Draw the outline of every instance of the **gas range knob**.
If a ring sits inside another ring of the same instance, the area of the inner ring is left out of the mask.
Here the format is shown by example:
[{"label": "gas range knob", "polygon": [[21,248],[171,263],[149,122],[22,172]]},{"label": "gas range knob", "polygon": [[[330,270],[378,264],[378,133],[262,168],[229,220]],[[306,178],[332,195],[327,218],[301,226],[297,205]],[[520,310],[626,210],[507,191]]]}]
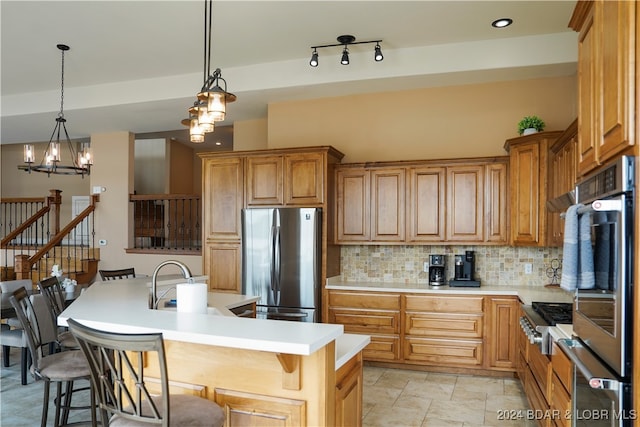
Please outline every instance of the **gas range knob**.
[{"label": "gas range knob", "polygon": [[529,340],[531,344],[541,344],[543,340],[541,335],[534,334],[530,334],[532,335],[529,335]]}]

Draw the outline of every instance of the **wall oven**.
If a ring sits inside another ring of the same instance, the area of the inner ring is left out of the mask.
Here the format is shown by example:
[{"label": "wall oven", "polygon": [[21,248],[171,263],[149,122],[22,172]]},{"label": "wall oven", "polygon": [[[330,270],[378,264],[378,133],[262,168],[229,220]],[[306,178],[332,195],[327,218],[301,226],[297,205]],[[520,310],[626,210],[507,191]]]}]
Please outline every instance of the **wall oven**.
[{"label": "wall oven", "polygon": [[632,300],[633,260],[634,170],[634,157],[623,156],[615,162],[604,167],[601,171],[586,178],[577,185],[576,200],[585,206],[579,211],[579,215],[590,215],[595,285],[594,289],[580,289],[576,291],[574,303],[573,330],[583,343],[593,351],[622,378],[630,375],[632,340]]},{"label": "wall oven", "polygon": [[635,158],[628,156],[623,156],[583,179],[576,187],[576,201],[584,206],[578,209],[578,216],[588,215],[595,282],[591,289],[579,289],[575,291],[573,309],[573,327],[574,339],[558,341],[560,346],[574,364],[573,397],[573,426],[632,426],[637,414],[631,409],[632,401],[631,379],[633,338],[632,307],[634,256],[633,246],[634,238]]}]

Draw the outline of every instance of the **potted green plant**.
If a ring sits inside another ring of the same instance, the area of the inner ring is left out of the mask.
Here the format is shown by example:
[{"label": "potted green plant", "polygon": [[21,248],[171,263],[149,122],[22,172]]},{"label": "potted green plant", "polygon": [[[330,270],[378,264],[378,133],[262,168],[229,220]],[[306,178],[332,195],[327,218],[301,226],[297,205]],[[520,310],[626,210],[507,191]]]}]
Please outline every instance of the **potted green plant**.
[{"label": "potted green plant", "polygon": [[526,135],[538,132],[544,130],[545,124],[543,120],[538,117],[534,115],[535,116],[525,116],[518,124],[518,133],[521,135]]}]

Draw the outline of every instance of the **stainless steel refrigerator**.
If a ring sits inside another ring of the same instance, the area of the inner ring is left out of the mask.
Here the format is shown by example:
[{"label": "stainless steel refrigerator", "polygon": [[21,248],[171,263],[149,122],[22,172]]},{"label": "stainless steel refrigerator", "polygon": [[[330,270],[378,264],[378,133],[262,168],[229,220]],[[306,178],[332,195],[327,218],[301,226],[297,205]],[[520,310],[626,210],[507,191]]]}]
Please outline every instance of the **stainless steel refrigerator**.
[{"label": "stainless steel refrigerator", "polygon": [[309,322],[320,322],[321,262],[322,209],[316,208],[254,208],[242,210],[242,294],[260,296],[257,306],[257,318],[263,318]]}]

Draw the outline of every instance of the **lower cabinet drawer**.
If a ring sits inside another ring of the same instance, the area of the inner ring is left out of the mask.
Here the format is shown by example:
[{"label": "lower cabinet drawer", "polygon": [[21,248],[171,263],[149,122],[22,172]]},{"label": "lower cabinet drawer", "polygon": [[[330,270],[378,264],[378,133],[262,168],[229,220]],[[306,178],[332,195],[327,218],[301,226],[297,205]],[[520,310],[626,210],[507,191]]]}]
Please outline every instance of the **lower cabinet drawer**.
[{"label": "lower cabinet drawer", "polygon": [[363,350],[363,356],[364,360],[375,361],[395,361],[400,360],[400,340],[399,336],[386,336],[370,335],[370,342]]},{"label": "lower cabinet drawer", "polygon": [[425,313],[407,312],[405,316],[405,333],[408,335],[417,335],[430,337],[457,338],[482,338],[483,334],[483,316],[480,314],[460,314],[438,313]]},{"label": "lower cabinet drawer", "polygon": [[542,355],[538,345],[531,344],[529,352],[529,367],[542,392],[547,404],[550,400],[550,387],[552,371],[550,359],[546,355]]},{"label": "lower cabinet drawer", "polygon": [[[537,383],[533,375],[531,370],[527,368],[525,372],[524,390],[532,410],[536,413],[543,414],[548,414],[549,407],[544,396]],[[545,427],[550,426],[550,419],[547,417],[536,417],[539,425]]]},{"label": "lower cabinet drawer", "polygon": [[551,388],[551,393],[550,412],[553,416],[554,424],[559,427],[571,427],[571,417],[566,415],[571,414],[572,407],[571,406],[571,398],[569,392],[566,390],[558,376],[554,374],[552,375]]},{"label": "lower cabinet drawer", "polygon": [[404,343],[404,359],[410,361],[419,361],[442,366],[481,366],[483,362],[483,347],[482,340],[452,340],[412,337],[406,337]]},{"label": "lower cabinet drawer", "polygon": [[564,387],[571,394],[572,390],[573,374],[573,364],[565,353],[564,353],[554,341],[552,348],[551,361],[553,370]]},{"label": "lower cabinet drawer", "polygon": [[359,310],[337,309],[331,308],[329,311],[329,319],[330,323],[335,323],[344,325],[346,332],[388,334],[399,334],[400,324],[400,313],[392,311]]}]

